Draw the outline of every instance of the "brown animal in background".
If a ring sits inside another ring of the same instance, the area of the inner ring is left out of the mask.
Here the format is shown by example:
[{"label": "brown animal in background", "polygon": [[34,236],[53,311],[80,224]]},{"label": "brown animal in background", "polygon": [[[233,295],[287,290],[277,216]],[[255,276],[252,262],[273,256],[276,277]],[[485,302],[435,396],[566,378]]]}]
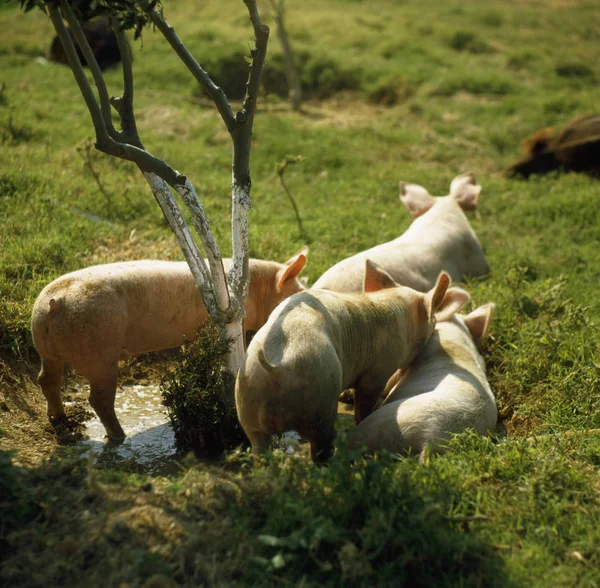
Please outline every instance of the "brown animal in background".
[{"label": "brown animal in background", "polygon": [[[116,37],[113,32],[108,17],[99,17],[81,23],[82,29],[101,70],[103,70],[121,61],[121,57]],[[50,61],[66,64],[68,65],[67,57],[59,37],[55,36],[50,47],[49,56]],[[73,41],[81,64],[86,67],[87,63],[68,26],[67,30]]]},{"label": "brown animal in background", "polygon": [[[32,332],[34,344],[43,362],[38,380],[47,401],[47,413],[52,422],[65,417],[61,396],[64,363],[69,363],[90,382],[90,402],[111,439],[121,439],[126,437],[114,410],[119,360],[131,355],[181,346],[185,340],[193,340],[200,325],[208,319],[208,314],[187,263],[150,260],[144,260],[94,266],[64,275],[45,287],[34,304],[32,315]],[[285,298],[306,288],[297,278],[306,263],[308,250],[305,246],[285,264],[249,259],[250,284],[246,308],[245,328],[250,331],[259,329],[267,320],[272,310]],[[224,260],[226,270],[231,260]]]},{"label": "brown animal in background", "polygon": [[600,177],[600,115],[585,115],[570,121],[564,129],[556,136],[552,128],[541,129],[523,141],[523,145],[526,157],[510,167],[507,173],[511,176],[519,176],[528,177],[533,174],[542,174],[559,169],[570,171],[583,172],[596,177]]}]

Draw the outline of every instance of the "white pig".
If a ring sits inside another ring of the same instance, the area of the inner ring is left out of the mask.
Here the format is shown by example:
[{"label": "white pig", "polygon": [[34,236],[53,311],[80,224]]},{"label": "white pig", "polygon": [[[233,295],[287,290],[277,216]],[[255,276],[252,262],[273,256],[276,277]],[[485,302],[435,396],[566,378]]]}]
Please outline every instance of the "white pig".
[{"label": "white pig", "polygon": [[342,292],[357,292],[362,290],[365,259],[371,259],[387,271],[396,282],[423,292],[430,290],[441,270],[448,272],[454,282],[462,281],[467,276],[476,276],[489,273],[489,267],[484,257],[482,248],[463,211],[476,209],[481,188],[476,182],[474,175],[470,173],[458,176],[451,183],[449,196],[433,197],[423,187],[413,184],[400,183],[400,198],[415,219],[404,234],[394,240],[377,246],[341,261],[329,269],[314,283],[313,288],[321,288]]},{"label": "white pig", "polygon": [[338,397],[341,391],[350,387],[355,388],[355,421],[359,421],[370,413],[385,384],[397,368],[408,365],[432,334],[436,320],[446,320],[469,299],[469,295],[461,289],[447,289],[450,282],[449,274],[441,273],[433,289],[426,294],[398,285],[376,265],[366,261],[365,293],[340,293],[323,290],[309,290],[295,295],[280,304],[249,345],[247,356],[238,374],[235,397],[239,420],[256,454],[268,449],[271,434],[294,430],[310,441],[312,460],[324,460],[331,456]]},{"label": "white pig", "polygon": [[485,374],[485,364],[476,346],[487,333],[494,304],[489,303],[466,315],[455,315],[449,320],[437,324],[433,335],[415,361],[407,368],[396,373],[385,389],[391,389],[382,406],[358,425],[358,438],[372,451],[384,449],[393,452],[418,454],[422,461],[429,452],[441,452],[452,435],[471,429],[481,434],[493,431],[496,425],[497,413],[496,403]]},{"label": "white pig", "polygon": [[[57,421],[65,417],[61,394],[64,363],[69,363],[89,381],[91,403],[111,439],[123,439],[125,434],[115,414],[114,403],[117,383],[118,361],[130,355],[176,347],[194,339],[198,329],[209,317],[187,263],[151,260],[142,260],[93,266],[62,276],[45,287],[34,304],[32,315],[32,332],[34,344],[43,362],[38,379],[47,402],[47,412],[51,421]],[[245,330],[257,330],[265,323],[272,310],[285,298],[306,288],[297,278],[306,263],[308,250],[306,246],[284,264],[254,259],[249,260],[250,285],[246,306]],[[225,269],[230,266],[230,260],[224,260]]]}]

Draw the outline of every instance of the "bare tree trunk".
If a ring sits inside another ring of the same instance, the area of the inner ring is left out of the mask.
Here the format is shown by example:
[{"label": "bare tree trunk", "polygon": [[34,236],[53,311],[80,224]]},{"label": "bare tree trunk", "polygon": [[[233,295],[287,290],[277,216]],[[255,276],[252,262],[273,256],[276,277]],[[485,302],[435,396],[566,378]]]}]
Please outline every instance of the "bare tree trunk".
[{"label": "bare tree trunk", "polygon": [[276,33],[279,41],[281,45],[286,65],[288,86],[288,94],[292,109],[296,111],[300,109],[302,98],[301,82],[294,54],[285,25],[285,9],[284,0],[271,0],[270,4],[274,13],[273,17],[277,26]]}]

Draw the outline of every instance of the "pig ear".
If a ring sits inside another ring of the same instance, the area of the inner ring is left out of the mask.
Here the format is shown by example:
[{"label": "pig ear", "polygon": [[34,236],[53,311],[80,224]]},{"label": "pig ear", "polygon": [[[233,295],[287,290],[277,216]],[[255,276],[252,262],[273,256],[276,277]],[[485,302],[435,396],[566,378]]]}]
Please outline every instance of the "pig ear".
[{"label": "pig ear", "polygon": [[476,309],[469,314],[463,317],[465,324],[469,330],[475,343],[478,344],[487,336],[492,314],[495,307],[495,303],[489,303]]},{"label": "pig ear", "polygon": [[457,288],[449,288],[450,280],[450,276],[445,272],[441,272],[434,288],[427,293],[425,297],[425,304],[429,317],[435,316],[436,321],[442,321],[447,320],[468,302],[470,298],[469,294],[464,290]]},{"label": "pig ear", "polygon": [[441,272],[439,275],[434,288],[425,295],[424,302],[429,318],[433,316],[442,302],[450,283],[450,276],[445,272]]},{"label": "pig ear", "polygon": [[409,211],[413,218],[417,218],[429,210],[435,202],[435,198],[430,195],[424,187],[414,184],[409,184],[404,182],[400,182],[400,199]]},{"label": "pig ear", "polygon": [[309,249],[307,245],[303,245],[291,258],[284,262],[284,265],[291,265],[297,260],[298,256],[303,255],[306,259],[308,254]]},{"label": "pig ear", "polygon": [[277,272],[277,290],[279,293],[285,283],[297,277],[305,266],[307,262],[308,247],[304,246],[297,253],[297,254],[285,262],[284,267]]},{"label": "pig ear", "polygon": [[388,273],[380,266],[367,258],[365,266],[364,292],[373,292],[388,288],[398,287],[398,285]]},{"label": "pig ear", "polygon": [[481,186],[477,182],[474,174],[469,172],[455,177],[450,186],[450,195],[456,200],[463,210],[474,210],[477,208],[478,200],[481,190]]},{"label": "pig ear", "polygon": [[448,289],[441,304],[435,312],[436,321],[440,322],[448,320],[464,306],[470,299],[469,293],[462,289],[454,287]]}]

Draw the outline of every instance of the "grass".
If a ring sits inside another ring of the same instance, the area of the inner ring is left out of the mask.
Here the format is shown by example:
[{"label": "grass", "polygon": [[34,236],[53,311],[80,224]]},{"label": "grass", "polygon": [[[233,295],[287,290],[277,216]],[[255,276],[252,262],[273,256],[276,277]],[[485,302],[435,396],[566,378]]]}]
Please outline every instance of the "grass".
[{"label": "grass", "polygon": [[[10,585],[143,584],[150,581],[181,584],[430,585],[600,585],[599,519],[600,411],[600,363],[598,343],[600,258],[599,183],[583,175],[564,174],[522,181],[507,179],[502,171],[519,157],[520,140],[540,127],[563,125],[573,117],[596,110],[600,24],[595,1],[456,2],[372,2],[307,0],[301,7],[288,3],[288,29],[303,66],[303,80],[310,99],[301,113],[292,113],[282,99],[282,55],[273,34],[252,145],[253,207],[250,219],[251,255],[283,261],[303,244],[292,210],[277,178],[277,165],[288,155],[302,155],[303,163],[285,174],[312,242],[307,274],[312,282],[337,260],[401,234],[411,221],[397,200],[399,179],[423,184],[434,194],[445,194],[454,175],[472,169],[483,187],[478,214],[471,219],[492,268],[491,277],[467,284],[475,303],[497,302],[491,337],[485,350],[490,378],[509,437],[494,442],[465,435],[456,439],[450,452],[423,465],[389,456],[363,460],[342,447],[328,468],[315,468],[303,458],[277,454],[255,463],[240,453],[214,464],[183,465],[180,473],[166,478],[130,474],[114,468],[96,471],[61,449],[45,464],[17,468],[2,454],[0,579]],[[22,14],[14,3],[0,9],[3,39],[0,55],[0,362],[0,388],[20,379],[19,364],[36,362],[29,331],[30,307],[43,286],[57,276],[95,262],[139,257],[181,257],[139,173],[130,165],[95,153],[82,157],[93,130],[68,68],[43,61],[52,30],[43,13]],[[138,125],[147,148],[190,177],[200,194],[224,254],[229,252],[230,141],[220,119],[160,37],[148,31],[134,47]],[[166,3],[165,14],[203,65],[225,84],[247,52],[251,33],[241,1]],[[18,450],[0,413],[0,447]],[[119,70],[106,74],[113,93],[119,90]],[[89,171],[89,161],[102,179],[102,191]]]}]

